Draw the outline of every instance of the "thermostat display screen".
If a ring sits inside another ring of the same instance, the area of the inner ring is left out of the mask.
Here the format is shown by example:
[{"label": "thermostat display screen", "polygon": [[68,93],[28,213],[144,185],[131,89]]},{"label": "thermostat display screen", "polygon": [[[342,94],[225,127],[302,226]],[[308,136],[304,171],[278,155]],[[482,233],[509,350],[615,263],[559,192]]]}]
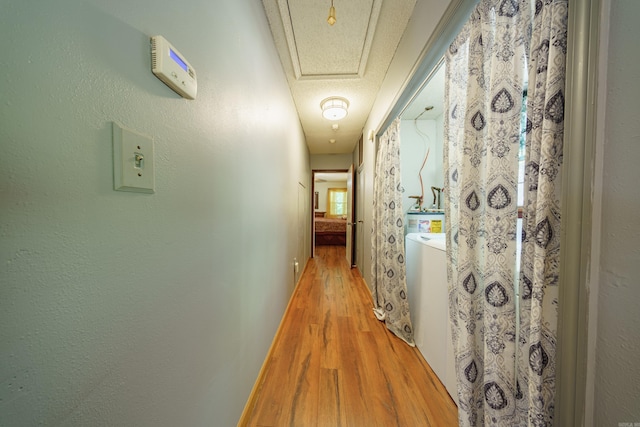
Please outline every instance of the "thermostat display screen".
[{"label": "thermostat display screen", "polygon": [[150,38],[152,71],[155,76],[181,96],[187,99],[195,99],[197,92],[197,85],[196,72],[186,58],[161,35],[157,35]]},{"label": "thermostat display screen", "polygon": [[170,56],[183,70],[188,71],[188,67],[182,59],[171,49],[169,49],[170,53]]}]

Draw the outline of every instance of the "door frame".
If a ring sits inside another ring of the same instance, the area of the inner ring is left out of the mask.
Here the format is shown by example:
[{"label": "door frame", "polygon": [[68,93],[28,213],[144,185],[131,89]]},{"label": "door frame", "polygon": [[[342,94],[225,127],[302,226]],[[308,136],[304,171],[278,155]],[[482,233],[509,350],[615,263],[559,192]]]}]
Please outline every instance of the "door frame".
[{"label": "door frame", "polygon": [[311,174],[311,193],[312,197],[310,197],[311,213],[311,257],[315,259],[315,219],[315,209],[314,205],[315,195],[315,179],[316,173],[348,173],[348,169],[312,169]]}]

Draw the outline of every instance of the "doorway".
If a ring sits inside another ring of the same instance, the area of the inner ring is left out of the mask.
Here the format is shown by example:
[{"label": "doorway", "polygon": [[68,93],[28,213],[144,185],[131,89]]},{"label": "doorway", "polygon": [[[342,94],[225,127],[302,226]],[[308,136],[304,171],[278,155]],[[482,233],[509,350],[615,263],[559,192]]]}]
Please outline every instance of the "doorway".
[{"label": "doorway", "polygon": [[326,245],[345,247],[346,255],[346,226],[347,220],[346,201],[348,170],[343,169],[335,170],[312,170],[312,212],[313,216],[311,226],[312,256],[315,256],[316,246]]}]

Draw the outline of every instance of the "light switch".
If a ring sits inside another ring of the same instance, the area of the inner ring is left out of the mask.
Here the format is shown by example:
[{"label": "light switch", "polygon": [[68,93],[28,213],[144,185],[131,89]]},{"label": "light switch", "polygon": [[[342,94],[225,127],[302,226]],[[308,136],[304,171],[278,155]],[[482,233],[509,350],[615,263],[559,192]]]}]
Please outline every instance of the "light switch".
[{"label": "light switch", "polygon": [[123,191],[151,193],[155,193],[154,160],[154,150],[153,141],[151,137],[140,134],[121,126],[114,122],[113,127],[114,181],[114,190]]}]

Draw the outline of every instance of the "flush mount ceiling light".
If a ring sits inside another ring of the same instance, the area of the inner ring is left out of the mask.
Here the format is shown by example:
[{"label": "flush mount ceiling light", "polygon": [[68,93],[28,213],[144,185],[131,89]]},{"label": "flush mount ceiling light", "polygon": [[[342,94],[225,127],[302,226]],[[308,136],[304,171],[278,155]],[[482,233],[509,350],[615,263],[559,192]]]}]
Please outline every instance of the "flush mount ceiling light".
[{"label": "flush mount ceiling light", "polygon": [[333,4],[333,0],[332,0],[328,18],[327,19],[328,24],[332,26],[336,23],[336,13],[335,8]]},{"label": "flush mount ceiling light", "polygon": [[329,97],[322,101],[321,104],[322,114],[324,118],[335,121],[346,117],[348,111],[349,103],[345,98],[337,97]]}]

